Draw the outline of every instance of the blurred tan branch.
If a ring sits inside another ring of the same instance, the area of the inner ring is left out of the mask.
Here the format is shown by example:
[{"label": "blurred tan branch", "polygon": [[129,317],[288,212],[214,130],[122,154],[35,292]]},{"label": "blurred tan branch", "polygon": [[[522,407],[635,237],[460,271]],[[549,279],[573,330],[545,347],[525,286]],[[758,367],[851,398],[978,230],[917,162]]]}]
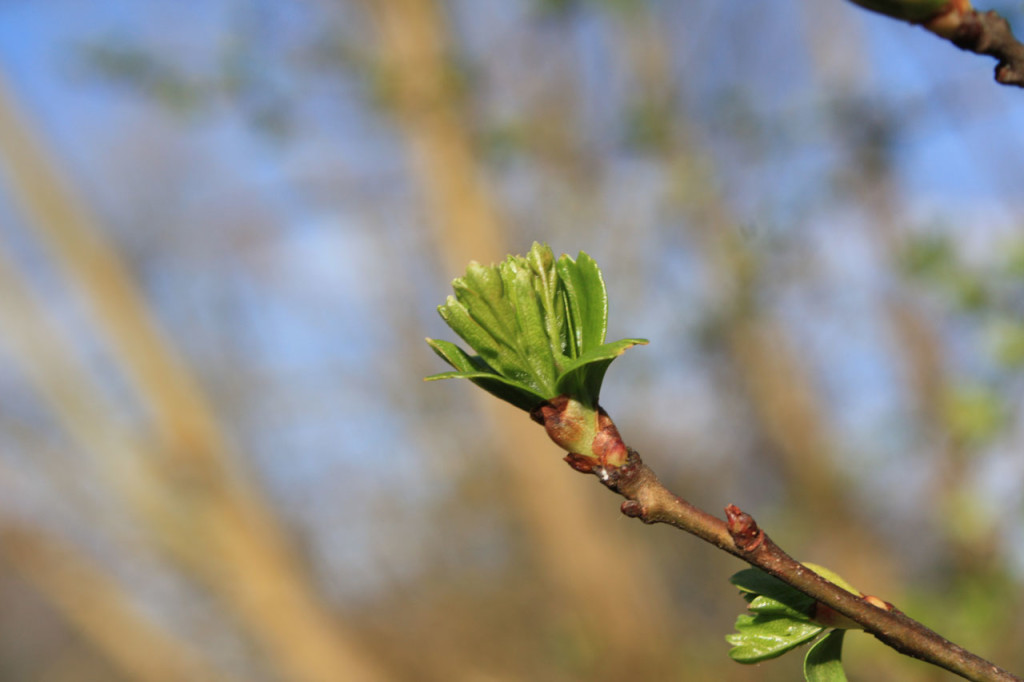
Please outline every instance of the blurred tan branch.
[{"label": "blurred tan branch", "polygon": [[699,145],[680,104],[681,88],[674,82],[670,59],[670,40],[651,8],[644,6],[623,19],[624,43],[638,97],[660,123],[664,138],[656,150],[674,182],[670,204],[686,219],[686,226],[713,269],[717,291],[727,292],[719,324],[724,346],[767,444],[767,456],[774,456],[788,483],[788,496],[795,506],[814,510],[814,514],[853,531],[861,526],[851,519],[852,511],[845,487],[831,459],[834,451],[813,378],[790,334],[764,306],[759,294],[763,276],[757,246],[744,236],[724,194],[716,185],[714,161]]},{"label": "blurred tan branch", "polygon": [[[478,162],[452,59],[453,47],[440,3],[430,0],[363,1],[380,37],[380,63],[384,89],[407,142],[413,173],[421,189],[441,261],[448,272],[459,272],[467,261],[494,262],[505,255],[507,238],[501,212]],[[610,649],[602,665],[614,667],[622,662],[624,669],[638,670],[637,665],[663,665],[646,653],[667,650],[662,645],[669,616],[664,607],[668,601],[655,577],[656,572],[642,556],[625,557],[610,536],[622,536],[620,530],[610,527],[597,531],[585,525],[554,523],[552,519],[580,518],[594,503],[581,488],[520,456],[522,449],[543,450],[552,448],[542,434],[523,434],[514,413],[490,400],[480,400],[478,409],[493,426],[495,447],[514,481],[508,486],[531,535],[547,579],[553,583],[555,595],[567,601],[568,610],[579,615],[611,642],[631,641],[630,650]],[[616,595],[604,588],[611,583],[619,586]],[[639,573],[650,577],[644,580],[626,579]]]},{"label": "blurred tan branch", "polygon": [[[283,679],[314,682],[340,677],[369,682],[385,676],[329,611],[269,510],[246,480],[211,408],[193,376],[157,324],[117,252],[54,169],[23,115],[18,113],[8,84],[0,79],[0,154],[8,168],[9,188],[30,227],[44,244],[91,315],[91,320],[151,418],[155,438],[145,433],[132,437],[115,425],[117,409],[95,405],[101,395],[85,370],[76,372],[81,383],[71,383],[55,370],[80,363],[66,339],[55,340],[49,349],[23,347],[20,358],[29,379],[52,405],[55,415],[83,449],[100,459],[131,453],[133,461],[120,461],[110,467],[135,466],[127,481],[113,481],[150,529],[152,539],[206,585],[231,609],[239,625],[259,646]],[[35,355],[39,350],[53,351],[50,358]]]},{"label": "blurred tan branch", "polygon": [[145,682],[213,681],[227,678],[208,669],[198,656],[172,635],[156,627],[135,608],[120,586],[100,569],[88,563],[78,551],[40,533],[12,525],[0,524],[0,557],[18,570],[25,581],[34,586],[72,624],[130,679]]}]

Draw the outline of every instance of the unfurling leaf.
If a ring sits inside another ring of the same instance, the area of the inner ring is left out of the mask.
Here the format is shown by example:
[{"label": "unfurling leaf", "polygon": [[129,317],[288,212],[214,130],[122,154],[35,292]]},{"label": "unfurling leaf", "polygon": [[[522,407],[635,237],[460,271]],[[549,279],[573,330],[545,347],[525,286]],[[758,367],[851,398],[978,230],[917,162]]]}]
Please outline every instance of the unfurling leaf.
[{"label": "unfurling leaf", "polygon": [[605,345],[607,322],[607,295],[601,272],[592,258],[581,252],[576,260],[565,254],[556,260],[548,246],[535,243],[526,256],[510,256],[498,265],[484,266],[471,262],[464,276],[453,281],[454,294],[438,309],[442,317],[477,355],[470,355],[450,342],[426,339],[433,349],[457,371],[433,375],[427,379],[466,378],[511,404],[528,411],[562,394],[592,411],[596,410],[602,381],[610,362],[634,345],[648,343],[643,339],[627,339]]},{"label": "unfurling leaf", "polygon": [[847,678],[843,669],[841,659],[841,651],[845,630],[833,630],[812,645],[808,651],[804,661],[804,675],[806,682],[847,682]]},{"label": "unfurling leaf", "polygon": [[[729,581],[739,588],[748,604],[748,612],[739,616],[736,622],[736,632],[727,636],[726,640],[733,646],[728,655],[740,663],[754,663],[776,657],[809,642],[826,630],[831,632],[809,650],[805,667],[818,677],[807,677],[814,682],[837,682],[845,677],[820,677],[822,675],[835,675],[835,666],[830,663],[833,657],[837,661],[842,639],[833,635],[844,631],[836,628],[839,621],[848,621],[838,628],[857,626],[846,618],[822,619],[817,601],[758,568],[749,568],[734,574]],[[855,594],[861,594],[841,577],[829,569],[814,564],[804,563],[806,567],[838,586]],[[838,674],[842,674],[841,665]]]},{"label": "unfurling leaf", "polygon": [[733,646],[728,655],[739,663],[751,664],[777,657],[811,640],[823,631],[824,627],[812,622],[796,620],[792,618],[744,614],[738,617],[735,626],[737,632],[726,636],[726,640]]}]

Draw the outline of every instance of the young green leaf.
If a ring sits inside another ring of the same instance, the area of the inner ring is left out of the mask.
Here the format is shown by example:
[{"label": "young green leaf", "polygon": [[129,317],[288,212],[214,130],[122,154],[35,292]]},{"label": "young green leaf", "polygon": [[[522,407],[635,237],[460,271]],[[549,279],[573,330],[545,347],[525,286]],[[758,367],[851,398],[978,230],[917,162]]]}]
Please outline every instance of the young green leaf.
[{"label": "young green leaf", "polygon": [[[725,637],[734,646],[729,655],[740,663],[752,663],[778,656],[811,640],[835,624],[815,621],[817,601],[776,578],[755,567],[736,572],[729,580],[739,588],[748,604],[748,613],[740,615],[736,622],[737,632]],[[814,564],[804,563],[805,566],[844,589],[859,594],[850,584],[830,570]],[[824,655],[825,649],[815,655]]]},{"label": "young green leaf", "polygon": [[608,305],[606,289],[601,273],[595,261],[582,251],[576,261],[564,254],[558,261],[557,270],[565,288],[566,302],[569,314],[573,321],[574,334],[571,339],[574,351],[573,356],[579,357],[591,349],[604,343],[606,332]]},{"label": "young green leaf", "polygon": [[[760,597],[767,598],[804,615],[805,618],[810,619],[815,609],[815,600],[776,578],[756,568],[748,568],[738,572],[730,577],[730,582],[739,588],[753,609],[753,602]],[[805,562],[805,566],[830,582],[856,595],[861,593],[844,579],[833,571],[817,564]]]},{"label": "young green leaf", "polygon": [[545,320],[530,271],[513,266],[508,268],[509,291],[522,355],[536,380],[537,385],[546,394],[554,395],[557,375],[557,366],[546,329]]},{"label": "young green leaf", "polygon": [[592,397],[593,402],[588,406],[596,407],[604,375],[611,362],[631,347],[648,343],[646,339],[624,339],[613,343],[605,344],[592,348],[574,360],[568,362],[564,366],[556,388],[558,393],[584,395]]},{"label": "young green leaf", "polygon": [[463,293],[456,286],[456,296],[448,296],[446,303],[438,308],[440,315],[451,328],[461,337],[483,358],[487,361],[498,364],[503,348],[509,346],[508,342],[494,336],[501,333],[500,327],[485,318],[481,322],[479,314],[475,317],[465,303],[473,297],[473,293]]},{"label": "young green leaf", "polygon": [[469,356],[456,345],[446,341],[428,338],[427,342],[439,356],[453,366],[458,371],[441,373],[426,377],[428,381],[451,378],[465,378],[497,397],[527,411],[532,410],[546,399],[530,387],[497,374],[479,356]]},{"label": "young green leaf", "polygon": [[790,618],[794,620],[805,621],[811,620],[805,612],[796,609],[780,601],[761,595],[756,596],[749,594],[745,597],[753,597],[749,602],[747,608],[751,613],[768,617],[783,617]]},{"label": "young green leaf", "polygon": [[737,632],[726,636],[726,640],[733,646],[728,655],[739,663],[751,664],[777,657],[811,640],[822,632],[825,628],[812,622],[801,621],[790,618],[743,614],[737,618],[735,625]]},{"label": "young green leaf", "polygon": [[756,568],[748,568],[738,572],[730,578],[730,582],[739,588],[751,604],[759,597],[770,599],[776,603],[791,610],[796,613],[801,614],[804,619],[809,620],[815,604],[815,600],[776,578]]},{"label": "young green leaf", "polygon": [[840,629],[831,631],[812,645],[808,651],[804,661],[804,675],[806,682],[847,682],[847,678],[843,669],[841,659],[842,644],[845,631]]},{"label": "young green leaf", "polygon": [[970,0],[851,0],[856,4],[875,12],[922,26],[935,34],[955,41],[965,19],[973,10]]}]

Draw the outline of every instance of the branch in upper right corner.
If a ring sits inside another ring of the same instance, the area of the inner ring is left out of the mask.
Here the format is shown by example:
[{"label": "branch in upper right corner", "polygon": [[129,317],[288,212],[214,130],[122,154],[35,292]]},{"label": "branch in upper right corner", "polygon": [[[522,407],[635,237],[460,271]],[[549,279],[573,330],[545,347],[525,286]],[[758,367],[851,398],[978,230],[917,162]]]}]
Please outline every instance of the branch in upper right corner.
[{"label": "branch in upper right corner", "polygon": [[1002,84],[1024,87],[1024,45],[1014,36],[1007,20],[994,11],[980,12],[972,8],[969,0],[850,0],[855,4],[872,11],[920,26],[950,41],[963,50],[993,57],[999,61],[995,71],[995,80]]}]

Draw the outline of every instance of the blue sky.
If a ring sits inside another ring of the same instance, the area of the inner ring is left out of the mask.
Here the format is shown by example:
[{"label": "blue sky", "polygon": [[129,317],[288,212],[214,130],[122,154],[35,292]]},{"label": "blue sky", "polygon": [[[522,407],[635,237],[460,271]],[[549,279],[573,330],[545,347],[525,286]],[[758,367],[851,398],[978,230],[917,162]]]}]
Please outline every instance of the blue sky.
[{"label": "blue sky", "polygon": [[[429,460],[416,442],[416,431],[390,408],[398,398],[374,379],[390,354],[424,354],[417,367],[434,369],[425,346],[396,335],[410,330],[445,335],[432,311],[453,275],[415,257],[430,250],[417,193],[407,174],[401,139],[351,72],[297,66],[305,42],[319,30],[317,6],[252,3],[9,2],[0,7],[0,65],[49,146],[128,254],[163,323],[216,393],[239,381],[246,399],[230,404],[223,415],[258,464],[272,492],[312,535],[330,531],[330,519],[351,517],[362,499],[337,495],[338,477],[358,476],[364,486],[400,486],[408,506],[387,530],[415,528],[416,508],[435,493]],[[898,447],[902,441],[876,437],[899,402],[876,310],[886,291],[856,206],[835,203],[827,195],[846,153],[818,106],[842,95],[828,78],[846,73],[845,68],[815,70],[803,43],[803,14],[795,1],[742,9],[727,3],[699,2],[686,9],[655,3],[679,38],[671,44],[686,105],[737,218],[757,239],[796,238],[801,253],[815,254],[819,289],[792,291],[779,298],[779,315],[804,331],[803,341],[837,410],[851,452]],[[536,49],[575,65],[584,106],[576,122],[581,140],[605,157],[594,224],[574,228],[571,211],[533,166],[511,163],[497,173],[512,213],[526,220],[515,234],[525,249],[533,238],[549,238],[560,251],[586,250],[609,266],[611,280],[635,276],[652,296],[648,305],[634,309],[612,292],[612,330],[651,337],[651,347],[633,351],[655,387],[673,400],[692,400],[708,384],[684,335],[700,322],[710,292],[672,217],[658,212],[671,188],[653,162],[622,148],[622,102],[631,87],[607,17],[595,12],[575,22],[532,25],[523,4],[457,2],[460,37],[484,90],[480,115],[504,124],[526,109],[532,83],[517,89],[525,74],[544,75]],[[844,5],[836,10],[857,45],[854,92],[865,115],[884,115],[899,130],[894,159],[901,217],[914,229],[953,228],[984,254],[1021,228],[1024,94],[992,83],[992,60],[960,52],[925,32]],[[81,47],[96,44],[141,46],[199,82],[214,75],[242,35],[258,86],[235,98],[221,92],[194,110],[176,113],[122,85],[106,82],[83,62]],[[344,547],[319,540],[322,560],[360,568],[370,581],[379,565],[354,559],[372,552],[373,527],[351,528]],[[666,433],[714,441],[715,406],[708,403],[665,428]],[[631,234],[649,240],[650,271],[631,274],[613,263]],[[277,97],[285,103],[290,127],[280,138],[254,125],[254,116]],[[333,16],[342,39],[366,47],[357,27]],[[747,138],[736,133],[745,114],[762,126]]]}]

